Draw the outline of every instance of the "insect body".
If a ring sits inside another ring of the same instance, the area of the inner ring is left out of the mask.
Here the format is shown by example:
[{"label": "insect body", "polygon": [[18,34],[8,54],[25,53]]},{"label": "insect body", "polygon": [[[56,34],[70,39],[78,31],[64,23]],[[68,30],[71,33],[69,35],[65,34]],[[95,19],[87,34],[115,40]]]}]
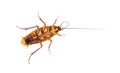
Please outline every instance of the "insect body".
[{"label": "insect body", "polygon": [[[63,28],[61,27],[62,24],[66,22],[67,21],[63,21],[61,24],[61,25],[57,26],[55,26],[56,22],[58,18],[57,18],[51,26],[46,26],[46,23],[38,16],[40,20],[44,25],[43,27],[35,26],[27,28],[23,28],[16,26],[17,27],[21,29],[26,30],[34,28],[38,28],[37,29],[33,31],[29,34],[22,38],[21,43],[22,45],[27,46],[39,43],[41,47],[40,47],[30,54],[29,59],[28,57],[28,62],[30,65],[30,60],[32,55],[36,53],[39,49],[41,49],[43,45],[42,46],[42,42],[49,40],[50,42],[48,49],[48,50],[51,55],[50,51],[50,47],[52,43],[52,39],[51,39],[54,35],[58,35],[61,36],[58,32],[64,29],[89,29],[96,30],[96,28],[65,28],[69,26],[67,24],[67,26]],[[67,23],[69,24],[68,21]]]},{"label": "insect body", "polygon": [[52,42],[51,38],[55,35],[57,35],[61,36],[58,32],[64,29],[65,28],[63,28],[60,26],[65,22],[61,23],[61,25],[59,26],[55,26],[56,22],[58,18],[54,21],[53,25],[49,26],[46,26],[46,24],[39,16],[40,21],[45,25],[43,27],[35,26],[27,28],[21,28],[17,26],[17,27],[21,29],[26,30],[33,28],[37,28],[37,29],[33,31],[29,34],[22,38],[21,43],[23,45],[27,46],[39,43],[41,47],[39,48],[30,54],[28,61],[29,65],[30,64],[30,60],[32,55],[37,52],[40,48],[42,48],[42,42],[49,40],[50,42],[48,49],[48,50],[51,55],[50,51],[50,47],[52,43]]}]

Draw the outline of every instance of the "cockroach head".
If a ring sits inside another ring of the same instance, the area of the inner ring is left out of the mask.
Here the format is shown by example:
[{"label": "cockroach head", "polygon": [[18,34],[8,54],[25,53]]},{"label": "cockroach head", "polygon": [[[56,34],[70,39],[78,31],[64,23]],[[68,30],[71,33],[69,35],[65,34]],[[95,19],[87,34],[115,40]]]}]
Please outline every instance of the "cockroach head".
[{"label": "cockroach head", "polygon": [[55,31],[58,32],[62,30],[63,29],[59,26],[56,26]]}]

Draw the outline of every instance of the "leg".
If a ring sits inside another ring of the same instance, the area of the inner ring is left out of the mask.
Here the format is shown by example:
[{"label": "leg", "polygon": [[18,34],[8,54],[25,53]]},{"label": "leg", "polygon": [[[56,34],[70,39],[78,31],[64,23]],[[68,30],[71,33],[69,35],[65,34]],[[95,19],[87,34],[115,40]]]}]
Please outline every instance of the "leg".
[{"label": "leg", "polygon": [[65,34],[62,35],[58,33],[54,33],[54,35],[63,36]]},{"label": "leg", "polygon": [[30,60],[32,55],[36,53],[38,50],[42,48],[42,43],[41,41],[40,44],[41,47],[36,50],[30,54],[29,59],[28,57],[28,62],[30,65]]},{"label": "leg", "polygon": [[50,49],[51,43],[52,45],[52,40],[50,38],[50,43],[48,49],[50,56],[51,54]]},{"label": "leg", "polygon": [[64,35],[58,34],[56,35],[61,36],[62,36]]},{"label": "leg", "polygon": [[59,16],[55,19],[55,20],[52,26],[52,28],[53,30],[56,23]]},{"label": "leg", "polygon": [[45,27],[46,25],[46,23],[39,17],[39,13],[38,12],[38,16],[40,20],[44,25]]},{"label": "leg", "polygon": [[53,24],[54,25],[55,25],[59,16],[55,19],[55,20]]},{"label": "leg", "polygon": [[29,27],[27,28],[23,28],[16,26],[17,27],[20,29],[26,30],[34,28],[37,28],[35,27],[39,28],[40,27],[36,25],[36,26]]}]

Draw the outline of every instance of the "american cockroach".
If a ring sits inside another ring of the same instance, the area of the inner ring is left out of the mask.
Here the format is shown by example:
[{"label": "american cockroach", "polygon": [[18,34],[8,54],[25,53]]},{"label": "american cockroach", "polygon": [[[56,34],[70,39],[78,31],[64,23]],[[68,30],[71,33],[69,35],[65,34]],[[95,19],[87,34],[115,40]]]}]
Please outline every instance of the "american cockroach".
[{"label": "american cockroach", "polygon": [[[37,26],[39,25],[26,28],[22,28],[17,26],[15,26],[21,29],[26,30],[34,28],[36,28],[36,29],[21,39],[21,44],[25,46],[27,46],[39,43],[40,45],[40,47],[31,53],[28,59],[28,63],[30,64],[30,60],[32,55],[36,53],[37,51],[43,47],[42,42],[49,40],[50,42],[48,49],[48,50],[51,55],[50,48],[50,47],[52,43],[52,39],[51,38],[55,35],[61,36],[58,32],[64,29],[90,29],[88,28],[65,28],[68,27],[69,23],[67,21],[63,21],[61,24],[61,25],[57,26],[55,25],[58,18],[58,16],[55,20],[54,23],[50,26],[46,26],[46,24],[39,16],[38,14],[38,16],[40,21],[44,24],[43,27],[41,27]],[[60,26],[64,23],[68,23],[68,25],[63,28],[64,27]],[[94,30],[96,28],[89,28]]]},{"label": "american cockroach", "polygon": [[[46,26],[46,24],[39,16],[38,14],[38,16],[39,18],[42,23],[44,24],[43,27],[41,27],[37,26],[39,25],[26,28],[22,28],[17,26],[15,26],[21,29],[26,30],[34,28],[38,28],[36,29],[21,39],[21,44],[25,46],[27,46],[39,43],[40,44],[40,48],[39,48],[30,54],[29,59],[28,57],[28,62],[30,65],[30,60],[32,55],[36,53],[41,47],[42,49],[43,44],[42,46],[42,42],[49,40],[50,42],[48,49],[48,50],[51,55],[50,49],[51,43],[52,45],[52,39],[51,38],[55,35],[61,36],[58,32],[64,29],[64,28],[61,27],[62,24],[66,22],[67,21],[63,21],[60,26],[57,26],[55,25],[58,18],[58,16],[54,22],[51,26]],[[67,24],[66,28],[68,26]]]}]

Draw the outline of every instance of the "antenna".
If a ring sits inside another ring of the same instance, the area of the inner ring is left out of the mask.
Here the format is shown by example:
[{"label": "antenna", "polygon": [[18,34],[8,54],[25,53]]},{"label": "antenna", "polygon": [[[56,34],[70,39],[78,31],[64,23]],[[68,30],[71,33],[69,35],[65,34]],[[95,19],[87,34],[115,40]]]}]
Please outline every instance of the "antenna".
[{"label": "antenna", "polygon": [[62,28],[65,29],[82,29],[93,30],[105,30],[102,28],[80,28],[71,27],[67,28]]},{"label": "antenna", "polygon": [[[63,27],[61,28],[64,29],[81,29],[94,30],[105,30],[102,28],[80,28],[72,27],[66,28],[70,25],[68,21],[63,21],[59,26]],[[69,24],[64,27],[61,26],[64,24],[65,23]]]}]

